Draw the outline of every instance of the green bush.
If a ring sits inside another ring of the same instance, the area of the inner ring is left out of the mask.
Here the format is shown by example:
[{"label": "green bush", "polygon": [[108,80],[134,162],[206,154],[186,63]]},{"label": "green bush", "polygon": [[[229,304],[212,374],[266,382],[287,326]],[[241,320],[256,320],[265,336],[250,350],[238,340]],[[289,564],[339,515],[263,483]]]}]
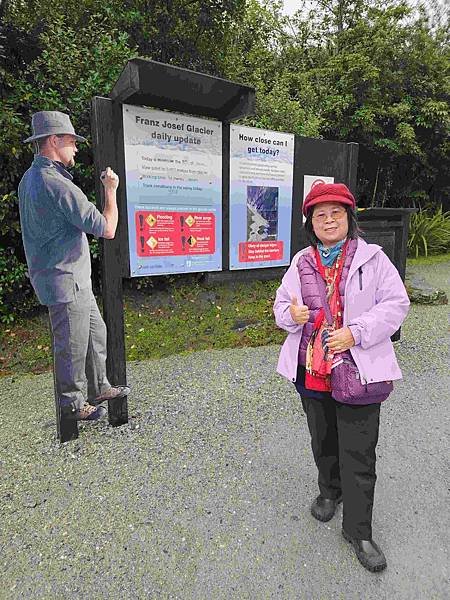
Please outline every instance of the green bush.
[{"label": "green bush", "polygon": [[39,304],[30,285],[27,272],[27,267],[19,260],[11,249],[6,249],[0,248],[0,322],[6,324],[10,323],[14,321],[15,316],[28,313],[33,308],[37,307]]},{"label": "green bush", "polygon": [[427,209],[419,211],[411,216],[409,229],[408,250],[409,256],[418,258],[419,254],[425,256],[444,253],[450,249],[450,211],[442,212],[442,206],[433,214]]}]

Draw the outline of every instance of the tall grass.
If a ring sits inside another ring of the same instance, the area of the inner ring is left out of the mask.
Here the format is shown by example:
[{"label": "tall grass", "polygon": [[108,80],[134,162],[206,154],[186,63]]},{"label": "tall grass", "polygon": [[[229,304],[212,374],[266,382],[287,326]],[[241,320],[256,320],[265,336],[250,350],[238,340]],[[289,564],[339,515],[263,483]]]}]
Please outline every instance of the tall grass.
[{"label": "tall grass", "polygon": [[450,211],[444,213],[441,206],[436,212],[432,213],[427,209],[418,212],[411,215],[409,228],[408,247],[408,255],[412,257],[425,256],[444,253],[450,249]]}]

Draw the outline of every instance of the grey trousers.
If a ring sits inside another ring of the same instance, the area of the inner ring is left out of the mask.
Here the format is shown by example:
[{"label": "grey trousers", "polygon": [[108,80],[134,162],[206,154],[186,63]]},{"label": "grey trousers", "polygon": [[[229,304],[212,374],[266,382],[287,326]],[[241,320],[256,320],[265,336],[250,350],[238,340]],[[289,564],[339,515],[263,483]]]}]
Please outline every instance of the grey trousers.
[{"label": "grey trousers", "polygon": [[87,396],[88,401],[104,392],[111,387],[106,375],[106,343],[107,335],[106,326],[99,311],[91,286],[76,292],[75,298],[72,302],[48,306],[53,339],[54,364],[57,392],[59,400],[61,406],[70,406],[78,409],[82,407]]}]

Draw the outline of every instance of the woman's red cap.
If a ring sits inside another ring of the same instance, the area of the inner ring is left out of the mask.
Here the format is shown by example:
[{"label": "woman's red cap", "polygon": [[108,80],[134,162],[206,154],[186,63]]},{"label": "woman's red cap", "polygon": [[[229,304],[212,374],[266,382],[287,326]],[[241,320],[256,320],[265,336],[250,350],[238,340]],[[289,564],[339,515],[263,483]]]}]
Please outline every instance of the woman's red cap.
[{"label": "woman's red cap", "polygon": [[353,195],[345,184],[339,183],[318,183],[312,187],[305,199],[303,205],[303,213],[306,218],[309,210],[315,205],[324,202],[336,202],[350,206],[354,211],[356,207],[356,202]]}]

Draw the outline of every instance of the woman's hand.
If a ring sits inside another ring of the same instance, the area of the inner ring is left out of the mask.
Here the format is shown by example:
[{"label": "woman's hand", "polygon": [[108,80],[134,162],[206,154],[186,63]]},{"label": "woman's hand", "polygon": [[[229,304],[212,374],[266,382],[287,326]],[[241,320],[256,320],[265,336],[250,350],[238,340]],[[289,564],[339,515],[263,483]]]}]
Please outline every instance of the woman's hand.
[{"label": "woman's hand", "polygon": [[309,308],[305,305],[298,305],[298,300],[294,295],[291,300],[291,303],[289,308],[292,319],[298,324],[304,325],[309,319]]},{"label": "woman's hand", "polygon": [[355,341],[349,327],[343,327],[345,328],[338,329],[330,333],[327,339],[327,346],[329,350],[335,353],[338,352],[343,352],[347,350],[355,345]]}]

